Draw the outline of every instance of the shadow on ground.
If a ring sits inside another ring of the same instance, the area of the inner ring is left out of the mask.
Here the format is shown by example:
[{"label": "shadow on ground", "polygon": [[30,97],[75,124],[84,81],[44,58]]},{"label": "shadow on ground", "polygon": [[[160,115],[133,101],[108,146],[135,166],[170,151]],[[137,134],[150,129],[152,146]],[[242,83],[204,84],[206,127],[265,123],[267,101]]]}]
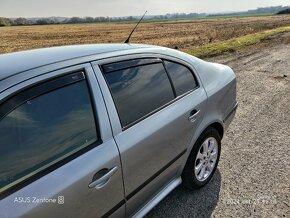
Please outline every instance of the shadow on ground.
[{"label": "shadow on ground", "polygon": [[217,204],[219,197],[220,188],[221,182],[221,175],[218,169],[217,170],[211,181],[204,187],[198,190],[192,191],[186,189],[180,186],[171,193],[156,206],[151,212],[147,214],[146,218],[163,217],[167,218],[172,217],[176,218],[177,217],[210,217]]}]

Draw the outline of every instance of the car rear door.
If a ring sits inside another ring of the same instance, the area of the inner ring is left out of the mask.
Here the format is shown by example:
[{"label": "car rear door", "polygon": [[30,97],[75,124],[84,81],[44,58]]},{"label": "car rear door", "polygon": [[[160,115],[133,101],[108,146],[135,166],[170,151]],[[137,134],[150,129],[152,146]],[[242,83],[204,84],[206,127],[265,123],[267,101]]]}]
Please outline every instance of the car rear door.
[{"label": "car rear door", "polygon": [[0,94],[0,181],[0,217],[109,217],[125,217],[125,205],[122,174],[119,152],[113,138],[108,117],[101,93],[95,77],[90,65],[84,64],[52,72],[26,81]]},{"label": "car rear door", "polygon": [[[124,58],[105,60],[93,63],[94,69],[103,92],[109,113],[113,129],[116,142],[120,150],[123,169],[125,192],[127,203],[127,214],[132,215],[138,210],[143,207],[150,198],[163,187],[175,178],[179,177],[181,173],[181,167],[184,162],[185,154],[193,136],[195,129],[202,120],[203,113],[207,98],[204,89],[200,86],[198,81],[189,67],[184,67],[190,75],[185,75],[185,88],[182,90],[182,81],[175,81],[174,75],[165,70],[166,64],[163,59],[150,56],[147,58],[138,58],[138,54]],[[167,69],[173,72],[180,69],[175,69],[170,65]],[[181,78],[182,72],[176,72]]]}]

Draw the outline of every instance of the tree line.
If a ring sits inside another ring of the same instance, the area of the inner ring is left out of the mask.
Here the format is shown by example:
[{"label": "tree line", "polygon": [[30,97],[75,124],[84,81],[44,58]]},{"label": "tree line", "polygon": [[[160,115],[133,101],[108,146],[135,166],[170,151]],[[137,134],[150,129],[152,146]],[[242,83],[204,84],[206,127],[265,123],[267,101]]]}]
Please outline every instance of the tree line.
[{"label": "tree line", "polygon": [[3,26],[16,26],[35,25],[39,25],[60,24],[67,24],[88,23],[110,22],[115,21],[113,22],[126,21],[133,21],[138,19],[132,16],[128,17],[113,18],[107,17],[83,17],[85,18],[78,17],[74,17],[61,20],[57,18],[42,18],[36,19],[18,18],[14,19],[2,17],[0,17],[0,27]]},{"label": "tree line", "polygon": [[[90,23],[113,22],[136,21],[140,19],[140,17],[137,17],[129,16],[127,17],[113,17],[115,18],[107,17],[79,17],[63,18],[61,19],[56,17],[46,18],[38,18],[40,19],[34,18],[29,19],[25,18],[17,18],[15,19],[0,17],[0,27],[3,26],[17,26],[34,25],[38,25],[61,24],[67,24]],[[184,13],[176,13],[172,14],[160,15],[153,16],[149,16],[145,17],[145,20],[164,20],[169,19],[190,18],[205,17],[205,14],[191,13],[188,14]]]}]

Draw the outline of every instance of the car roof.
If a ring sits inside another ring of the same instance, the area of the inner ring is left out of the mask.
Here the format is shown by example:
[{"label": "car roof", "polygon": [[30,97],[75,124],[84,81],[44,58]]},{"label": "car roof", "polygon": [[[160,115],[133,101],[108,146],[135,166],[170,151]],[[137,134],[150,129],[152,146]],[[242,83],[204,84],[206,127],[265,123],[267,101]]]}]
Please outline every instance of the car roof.
[{"label": "car roof", "polygon": [[140,44],[126,44],[102,44],[80,45],[76,45],[55,47],[38,49],[31,50],[11,53],[5,54],[0,55],[0,81],[11,76],[15,74],[46,65],[55,63],[76,58],[113,52],[118,51],[123,51],[141,48],[148,48],[159,47],[157,46],[148,45]]}]

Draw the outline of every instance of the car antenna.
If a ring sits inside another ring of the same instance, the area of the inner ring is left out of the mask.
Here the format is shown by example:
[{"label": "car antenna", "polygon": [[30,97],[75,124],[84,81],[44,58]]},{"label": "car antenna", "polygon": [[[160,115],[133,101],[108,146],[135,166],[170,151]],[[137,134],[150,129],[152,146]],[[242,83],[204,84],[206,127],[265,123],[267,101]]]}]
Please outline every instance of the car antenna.
[{"label": "car antenna", "polygon": [[143,19],[146,13],[147,13],[147,9],[143,15],[134,28],[131,32],[129,36],[125,42],[123,43],[129,43],[131,36],[139,24]]}]

